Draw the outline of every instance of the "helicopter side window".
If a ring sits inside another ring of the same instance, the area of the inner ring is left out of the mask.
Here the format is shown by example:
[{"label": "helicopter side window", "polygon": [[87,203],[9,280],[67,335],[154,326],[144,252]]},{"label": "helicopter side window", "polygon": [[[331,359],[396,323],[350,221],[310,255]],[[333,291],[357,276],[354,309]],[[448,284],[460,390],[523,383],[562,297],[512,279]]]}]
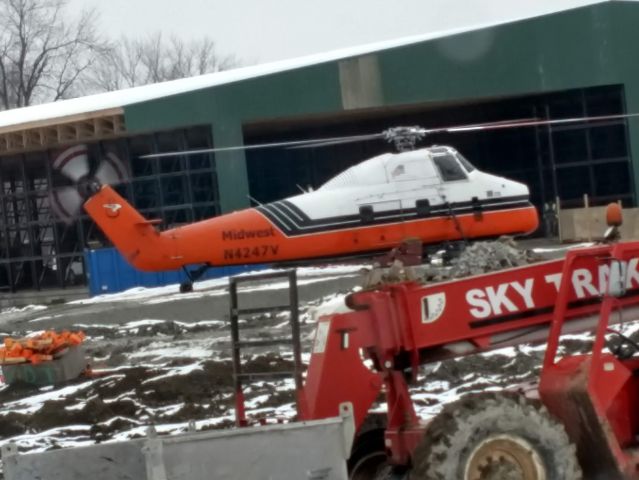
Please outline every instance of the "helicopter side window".
[{"label": "helicopter side window", "polygon": [[444,155],[438,155],[433,157],[433,160],[441,176],[444,181],[454,181],[468,178],[457,161],[452,155],[446,154]]}]

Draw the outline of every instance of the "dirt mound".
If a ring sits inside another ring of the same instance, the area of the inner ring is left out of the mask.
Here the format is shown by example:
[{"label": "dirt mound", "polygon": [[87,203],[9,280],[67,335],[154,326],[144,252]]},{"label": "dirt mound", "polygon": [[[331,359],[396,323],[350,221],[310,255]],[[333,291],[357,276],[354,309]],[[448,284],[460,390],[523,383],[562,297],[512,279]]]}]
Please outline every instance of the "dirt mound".
[{"label": "dirt mound", "polygon": [[[88,382],[83,378],[62,386],[74,392],[60,399],[44,400],[39,408],[34,411],[28,407],[30,400],[42,394],[42,390],[22,385],[15,385],[0,391],[0,404],[6,406],[13,402],[17,409],[0,416],[0,440],[28,433],[36,433],[72,425],[90,425],[90,438],[96,442],[108,440],[116,433],[123,432],[140,425],[171,424],[228,415],[233,406],[233,386],[232,365],[229,360],[216,361],[210,360],[194,365],[185,360],[175,360],[165,367],[159,368],[133,367],[120,369]],[[245,371],[256,372],[290,371],[293,363],[274,354],[256,356],[247,360],[244,365]],[[262,385],[257,388],[251,387],[248,399],[261,395],[267,395],[261,405],[278,405],[294,401],[291,393],[280,393],[273,385]],[[228,422],[222,422],[220,427],[228,426]]]},{"label": "dirt mound", "polygon": [[[226,428],[234,424],[234,395],[229,331],[227,323],[222,321],[202,321],[197,324],[187,324],[177,321],[141,320],[120,325],[84,326],[90,338],[86,346],[97,372],[103,367],[103,375],[96,378],[85,378],[63,385],[41,389],[18,385],[0,390],[0,445],[12,438],[22,451],[65,447],[143,436],[148,425],[154,425],[161,435],[185,431],[189,422],[196,421],[198,429]],[[424,367],[417,383],[411,389],[418,413],[425,418],[439,412],[443,404],[454,400],[465,393],[512,387],[536,380],[544,352],[544,347],[521,346],[442,362]],[[536,257],[506,241],[478,243],[470,247],[449,267],[433,265],[440,279],[465,276],[533,262]],[[253,419],[266,418],[295,419],[293,380],[247,382],[245,392],[248,416]],[[291,346],[279,346],[244,351],[243,371],[255,373],[292,371],[293,367]],[[278,338],[291,335],[285,314],[254,316],[242,321],[243,340]],[[562,342],[562,350],[571,352],[587,350],[592,339],[586,335],[569,337]],[[304,352],[308,352],[313,335],[313,321],[302,324]]]},{"label": "dirt mound", "polygon": [[541,257],[530,250],[520,249],[512,237],[503,237],[496,241],[476,242],[464,248],[458,257],[451,260],[449,267],[436,262],[425,268],[424,279],[429,282],[456,279],[529,264],[540,261]]}]

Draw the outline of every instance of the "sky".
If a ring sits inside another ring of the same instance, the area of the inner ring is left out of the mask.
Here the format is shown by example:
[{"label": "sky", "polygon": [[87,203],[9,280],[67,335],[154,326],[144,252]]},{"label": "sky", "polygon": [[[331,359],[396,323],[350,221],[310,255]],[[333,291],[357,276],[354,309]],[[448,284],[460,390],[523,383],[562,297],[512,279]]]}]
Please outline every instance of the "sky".
[{"label": "sky", "polygon": [[72,9],[93,8],[99,13],[101,29],[113,40],[123,35],[141,37],[160,30],[167,35],[173,34],[186,39],[209,36],[216,42],[218,53],[225,55],[235,55],[244,66],[392,39],[536,15],[597,2],[593,0],[108,0],[68,0]]}]

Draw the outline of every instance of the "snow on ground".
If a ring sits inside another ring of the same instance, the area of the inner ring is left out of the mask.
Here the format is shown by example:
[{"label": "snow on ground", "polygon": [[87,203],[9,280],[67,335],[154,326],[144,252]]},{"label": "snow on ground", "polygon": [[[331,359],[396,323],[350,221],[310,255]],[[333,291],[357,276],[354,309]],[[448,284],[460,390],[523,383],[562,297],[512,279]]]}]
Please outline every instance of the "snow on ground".
[{"label": "snow on ground", "polygon": [[57,389],[52,389],[48,387],[41,389],[44,393],[28,396],[12,402],[4,403],[0,408],[0,415],[4,415],[11,413],[31,414],[41,409],[45,402],[59,400],[73,395],[80,391],[89,387],[92,383],[90,380],[79,384]]},{"label": "snow on ground", "polygon": [[141,331],[147,329],[154,330],[154,327],[161,327],[170,324],[182,330],[189,331],[205,328],[218,328],[225,327],[229,324],[221,320],[205,320],[191,323],[176,321],[167,322],[166,320],[152,319],[144,319],[146,320],[133,321],[118,325],[85,324],[79,323],[75,324],[73,328],[86,330],[97,329],[101,329],[109,332],[115,335],[126,335],[137,334]]},{"label": "snow on ground", "polygon": [[0,310],[0,315],[21,313],[45,310],[48,308],[44,305],[27,305],[22,307],[11,307]]},{"label": "snow on ground", "polygon": [[[230,334],[227,321],[213,319],[189,323],[148,318],[114,325],[76,324],[73,328],[80,328],[88,334],[85,346],[92,361],[94,377],[81,379],[64,386],[42,388],[16,387],[0,389],[0,446],[9,441],[15,442],[21,451],[34,451],[134,438],[145,434],[149,425],[154,425],[159,433],[178,433],[186,431],[190,421],[194,421],[197,428],[219,428],[233,426],[234,414]],[[295,415],[292,379],[246,385],[247,413],[254,417],[268,417],[289,420]],[[291,370],[292,352],[288,345],[277,348],[264,348],[247,351],[244,360],[247,371]],[[270,335],[285,336],[290,326],[285,312],[255,316],[243,320],[241,325],[245,339],[265,338]],[[318,306],[319,300],[300,306],[304,350],[309,351],[314,328],[313,322],[309,320],[309,307],[328,312],[326,305]],[[326,278],[326,269],[307,269],[300,280],[311,282]],[[345,295],[335,294],[326,298],[329,309],[338,308]],[[360,267],[348,267],[345,272],[357,272]],[[333,268],[328,277],[333,278],[339,270]],[[25,322],[26,327],[36,326],[40,323]],[[264,288],[280,288],[267,283]]]},{"label": "snow on ground", "polygon": [[[234,424],[234,400],[229,328],[225,320],[211,319],[191,323],[148,318],[114,325],[78,324],[88,335],[86,346],[95,376],[78,380],[65,385],[44,388],[0,387],[0,446],[10,441],[15,442],[21,451],[35,451],[135,438],[146,435],[150,424],[161,434],[186,432],[192,422],[197,429],[226,428]],[[423,367],[411,393],[419,415],[424,418],[432,417],[446,404],[467,393],[506,388],[533,391],[545,350],[545,345],[522,345],[436,363]],[[275,381],[258,381],[245,385],[247,413],[253,419],[265,418],[291,420],[295,417],[294,381],[287,379]],[[300,306],[303,350],[303,362],[309,363],[315,322],[321,315],[348,310],[344,303],[345,293],[335,293]],[[290,346],[278,346],[243,351],[243,369],[252,372],[290,371],[293,357]],[[286,313],[248,317],[241,325],[245,340],[286,336],[289,325]],[[175,293],[176,286],[151,289],[139,289],[89,300],[94,303],[120,301],[139,303],[158,300]],[[361,266],[347,266],[328,269],[299,269],[300,281],[308,283],[359,273]],[[591,334],[565,335],[560,353],[586,351],[592,340]],[[217,294],[226,287],[227,278],[198,283],[194,295]],[[639,322],[625,322],[621,332],[634,338],[639,334]],[[39,326],[39,318],[23,324],[27,334]],[[261,289],[281,289],[279,281],[251,287]],[[375,411],[384,411],[384,404],[375,405]]]},{"label": "snow on ground", "polygon": [[[226,295],[229,277],[222,277],[214,279],[199,281],[194,284],[194,291],[189,293],[179,293],[179,284],[149,288],[143,287],[137,287],[118,293],[101,295],[86,299],[76,300],[68,303],[76,305],[86,305],[111,302],[137,301],[150,304],[180,300],[184,301],[205,296]],[[331,281],[344,276],[357,275],[366,265],[335,265],[324,267],[306,267],[297,269],[298,286],[306,285],[316,282]],[[261,290],[274,290],[287,288],[289,282],[280,281],[276,282],[268,282],[261,285],[241,286],[238,292],[243,293]],[[269,269],[256,272],[245,272],[237,276],[244,276],[257,273],[261,274],[282,271],[281,269]]]},{"label": "snow on ground", "polygon": [[337,313],[344,313],[352,310],[345,305],[345,299],[347,294],[335,294],[325,298],[321,304],[309,307],[306,314],[307,319],[315,322],[322,316]]},{"label": "snow on ground", "polygon": [[131,359],[148,359],[160,361],[167,359],[179,358],[183,359],[188,358],[196,359],[209,357],[213,350],[213,344],[194,345],[191,341],[177,342],[178,341],[171,342],[171,346],[167,347],[166,341],[158,341],[150,344],[145,348],[132,353],[127,356]]},{"label": "snow on ground", "polygon": [[[40,451],[52,448],[86,445],[101,441],[116,441],[144,436],[150,424],[160,433],[179,433],[187,431],[190,421],[194,421],[197,429],[232,427],[234,416],[232,373],[227,331],[214,322],[201,322],[200,331],[183,331],[175,336],[161,333],[167,322],[150,319],[108,327],[116,335],[96,340],[90,336],[87,345],[89,353],[105,364],[95,370],[96,378],[82,379],[69,385],[19,391],[0,390],[0,433],[0,445],[13,440],[22,451]],[[419,415],[423,418],[432,417],[446,404],[467,393],[508,388],[530,389],[537,377],[545,349],[544,345],[521,345],[424,366],[411,392]],[[249,417],[291,420],[295,417],[294,381],[287,379],[273,382],[260,381],[245,385],[246,405]],[[276,350],[261,349],[245,353],[244,364],[247,371],[289,370],[293,353],[287,346]],[[592,335],[565,335],[560,353],[589,348]],[[267,331],[275,337],[287,328],[276,315],[269,319],[249,320],[247,327],[268,324]],[[313,321],[304,325],[304,363],[310,360],[309,349],[313,331]],[[316,311],[331,310],[341,302],[339,294],[314,307]],[[639,322],[627,322],[622,329],[623,334],[633,336],[639,333]],[[373,409],[381,413],[385,409],[381,403]],[[254,334],[259,336],[263,328],[255,328]]]}]

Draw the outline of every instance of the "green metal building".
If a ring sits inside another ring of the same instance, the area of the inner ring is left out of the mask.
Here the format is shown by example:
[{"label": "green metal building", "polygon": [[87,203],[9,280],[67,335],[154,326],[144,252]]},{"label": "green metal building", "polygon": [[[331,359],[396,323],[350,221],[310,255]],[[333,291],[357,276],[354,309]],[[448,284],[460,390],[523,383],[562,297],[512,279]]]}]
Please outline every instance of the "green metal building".
[{"label": "green metal building", "polygon": [[[298,193],[298,187],[317,186],[347,167],[391,148],[376,141],[311,149],[262,149],[149,159],[138,158],[144,154],[213,146],[220,147],[376,132],[397,125],[446,126],[525,118],[565,118],[639,112],[639,67],[634,39],[639,23],[639,2],[608,1],[558,13],[463,31],[431,35],[199,77],[0,113],[0,288],[11,290],[66,285],[87,244],[107,244],[88,217],[69,225],[59,222],[49,210],[49,192],[65,181],[51,167],[52,159],[67,145],[87,143],[94,164],[108,151],[116,154],[130,165],[132,181],[117,188],[148,216],[162,218],[167,226],[193,221]],[[595,204],[617,199],[634,206],[639,182],[639,118],[570,125],[437,135],[427,139],[428,143],[453,145],[481,169],[526,182],[538,208],[560,196],[564,206],[578,203],[586,193]]]}]

